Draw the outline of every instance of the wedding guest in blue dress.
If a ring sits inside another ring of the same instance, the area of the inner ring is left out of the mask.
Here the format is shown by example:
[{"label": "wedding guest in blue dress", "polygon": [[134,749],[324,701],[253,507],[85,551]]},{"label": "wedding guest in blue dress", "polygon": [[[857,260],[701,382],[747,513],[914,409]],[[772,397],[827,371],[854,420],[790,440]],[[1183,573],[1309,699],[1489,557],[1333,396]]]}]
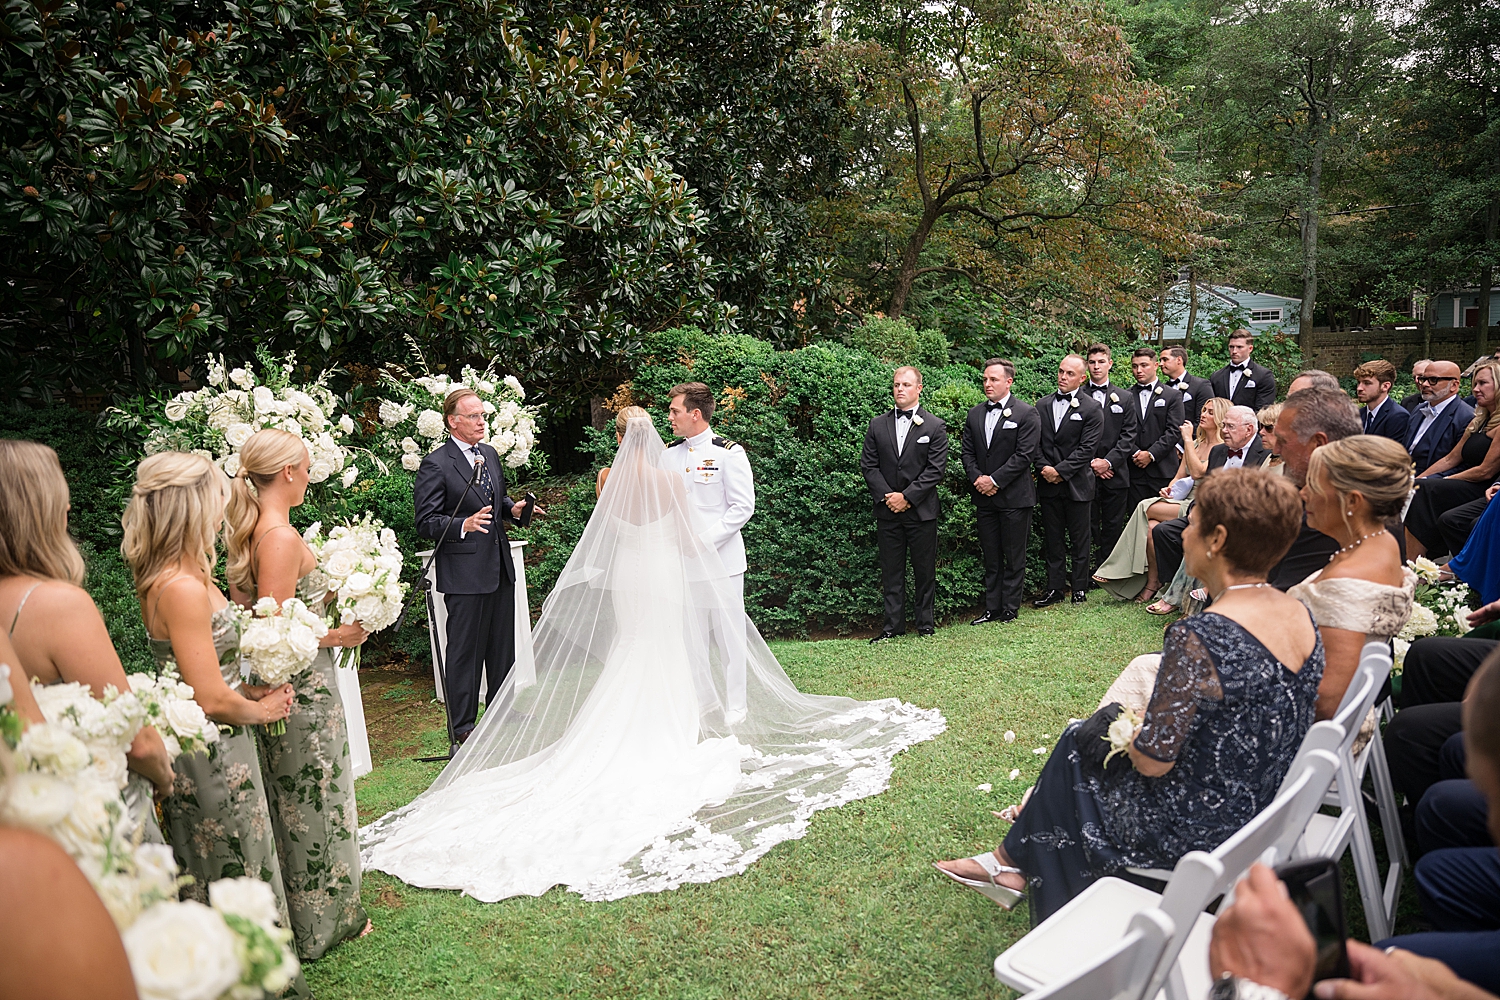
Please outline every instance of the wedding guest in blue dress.
[{"label": "wedding guest in blue dress", "polygon": [[[1448,568],[1454,575],[1479,593],[1483,604],[1488,604],[1500,599],[1500,504],[1491,503],[1475,524],[1463,547],[1448,563]],[[1500,488],[1493,486],[1485,493],[1490,500]]]},{"label": "wedding guest in blue dress", "polygon": [[1142,723],[1125,753],[1105,763],[1109,746],[1103,733],[1120,712],[1112,705],[1064,731],[1026,801],[1006,812],[1015,823],[996,851],[937,864],[946,875],[1009,908],[1029,890],[1034,920],[1042,921],[1099,878],[1130,866],[1172,868],[1187,851],[1214,849],[1272,801],[1313,719],[1324,656],[1314,623],[1303,605],[1266,583],[1266,575],[1281,559],[1301,529],[1302,507],[1295,487],[1286,478],[1255,469],[1223,470],[1201,484],[1183,539],[1187,568],[1214,595],[1211,610],[1178,621],[1168,628],[1156,682]]}]

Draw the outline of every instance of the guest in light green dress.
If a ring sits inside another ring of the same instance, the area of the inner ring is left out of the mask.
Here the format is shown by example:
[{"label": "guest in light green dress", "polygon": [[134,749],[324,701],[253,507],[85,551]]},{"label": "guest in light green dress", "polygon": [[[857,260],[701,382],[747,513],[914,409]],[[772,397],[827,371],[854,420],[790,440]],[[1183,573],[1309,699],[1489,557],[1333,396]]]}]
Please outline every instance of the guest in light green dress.
[{"label": "guest in light green dress", "polygon": [[[360,901],[361,878],[354,785],[344,710],[334,671],[333,649],[359,645],[368,634],[356,623],[330,629],[312,666],[292,679],[296,699],[283,734],[259,733],[266,787],[297,948],[304,961],[316,960],[341,941],[364,932],[370,924]],[[284,431],[267,429],[254,433],[240,450],[240,472],[234,480],[228,514],[227,573],[235,600],[247,607],[266,595],[281,603],[296,595],[299,581],[316,567],[316,558],[288,519],[291,508],[302,504],[309,480],[310,457],[300,438]]]}]

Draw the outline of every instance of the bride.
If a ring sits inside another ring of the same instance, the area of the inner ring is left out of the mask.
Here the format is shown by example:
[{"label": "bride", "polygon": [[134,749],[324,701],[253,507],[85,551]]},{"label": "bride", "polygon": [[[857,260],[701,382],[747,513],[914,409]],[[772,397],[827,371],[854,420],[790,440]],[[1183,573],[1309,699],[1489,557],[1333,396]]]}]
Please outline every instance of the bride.
[{"label": "bride", "polygon": [[731,725],[725,722],[724,651],[710,625],[715,612],[744,615],[716,552],[696,532],[682,479],[658,469],[663,443],[648,417],[630,419],[600,501],[551,593],[535,630],[535,681],[520,686],[513,671],[469,739],[427,792],[360,831],[364,864],[421,887],[456,889],[483,901],[539,894],[562,884],[592,900],[611,899],[739,874],[777,843],[804,835],[812,812],[883,792],[889,783],[894,753],[944,731],[942,714],[890,699],[872,702],[804,694],[795,689],[748,619],[747,716]]}]

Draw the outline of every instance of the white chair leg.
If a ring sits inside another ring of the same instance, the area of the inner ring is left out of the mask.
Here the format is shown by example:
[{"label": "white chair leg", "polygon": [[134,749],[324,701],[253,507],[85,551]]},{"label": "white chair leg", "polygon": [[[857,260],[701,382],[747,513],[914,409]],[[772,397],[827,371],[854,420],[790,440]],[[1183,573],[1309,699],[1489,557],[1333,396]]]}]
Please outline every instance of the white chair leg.
[{"label": "white chair leg", "polygon": [[1410,862],[1404,841],[1398,803],[1378,728],[1368,751],[1370,755],[1369,768],[1375,796],[1379,809],[1388,856],[1393,865],[1408,869]]},{"label": "white chair leg", "polygon": [[1390,936],[1390,923],[1385,906],[1384,881],[1380,875],[1366,818],[1361,815],[1353,825],[1350,836],[1356,874],[1364,909],[1370,941],[1378,941]]}]

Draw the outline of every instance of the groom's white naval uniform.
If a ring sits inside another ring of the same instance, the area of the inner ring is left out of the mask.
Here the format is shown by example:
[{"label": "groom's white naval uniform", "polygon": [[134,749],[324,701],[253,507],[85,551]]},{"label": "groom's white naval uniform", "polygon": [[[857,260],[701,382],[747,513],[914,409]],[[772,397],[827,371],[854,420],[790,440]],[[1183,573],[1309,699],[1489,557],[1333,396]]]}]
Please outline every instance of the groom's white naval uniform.
[{"label": "groom's white naval uniform", "polygon": [[669,446],[662,452],[661,468],[683,476],[696,526],[703,541],[717,550],[728,574],[734,609],[714,614],[713,629],[719,634],[725,657],[727,696],[726,717],[731,723],[743,717],[746,709],[746,641],[743,606],[744,575],[747,565],[744,543],[740,531],[755,511],[754,481],[747,454],[741,446],[716,436],[711,428]]}]

